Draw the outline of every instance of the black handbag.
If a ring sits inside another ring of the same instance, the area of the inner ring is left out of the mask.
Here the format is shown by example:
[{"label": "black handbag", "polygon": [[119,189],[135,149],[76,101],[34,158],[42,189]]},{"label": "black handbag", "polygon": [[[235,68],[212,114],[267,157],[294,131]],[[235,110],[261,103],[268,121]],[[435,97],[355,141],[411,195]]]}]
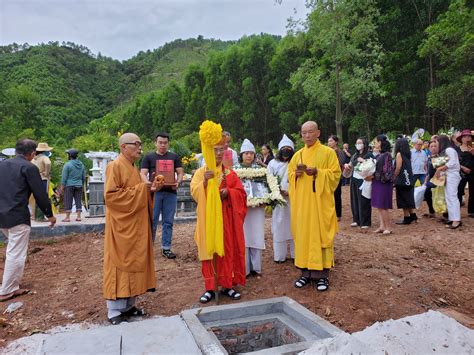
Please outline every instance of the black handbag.
[{"label": "black handbag", "polygon": [[396,178],[395,182],[395,186],[404,187],[409,187],[414,186],[414,177],[412,171],[411,162],[402,157],[402,166],[398,175]]}]

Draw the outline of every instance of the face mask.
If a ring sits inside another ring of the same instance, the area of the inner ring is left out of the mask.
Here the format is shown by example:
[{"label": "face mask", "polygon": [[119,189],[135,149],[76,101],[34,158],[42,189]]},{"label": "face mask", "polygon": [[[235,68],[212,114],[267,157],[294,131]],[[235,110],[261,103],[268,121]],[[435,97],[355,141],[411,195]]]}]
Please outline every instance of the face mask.
[{"label": "face mask", "polygon": [[363,150],[364,146],[364,144],[356,144],[356,148],[358,151]]},{"label": "face mask", "polygon": [[282,150],[281,153],[282,157],[288,158],[291,154],[291,150]]}]

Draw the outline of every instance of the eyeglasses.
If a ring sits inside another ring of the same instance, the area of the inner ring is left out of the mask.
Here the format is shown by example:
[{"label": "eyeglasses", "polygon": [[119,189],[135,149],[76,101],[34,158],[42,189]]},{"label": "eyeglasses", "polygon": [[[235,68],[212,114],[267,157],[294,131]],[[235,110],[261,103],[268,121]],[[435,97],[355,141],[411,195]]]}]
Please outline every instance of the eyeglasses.
[{"label": "eyeglasses", "polygon": [[222,153],[227,149],[223,148],[214,148],[214,152],[217,153]]},{"label": "eyeglasses", "polygon": [[137,147],[137,148],[141,148],[142,146],[142,142],[138,141],[134,142],[128,142],[123,144],[129,145],[133,145]]}]

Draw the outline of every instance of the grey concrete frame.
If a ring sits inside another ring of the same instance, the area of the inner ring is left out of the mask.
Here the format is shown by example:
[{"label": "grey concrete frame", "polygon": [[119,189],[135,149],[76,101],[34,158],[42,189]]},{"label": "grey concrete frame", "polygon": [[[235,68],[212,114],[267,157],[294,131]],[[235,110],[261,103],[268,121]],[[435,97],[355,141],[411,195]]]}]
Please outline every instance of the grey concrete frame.
[{"label": "grey concrete frame", "polygon": [[208,330],[211,326],[226,325],[273,318],[278,318],[294,332],[306,340],[305,341],[257,351],[250,353],[260,355],[296,353],[310,348],[315,341],[335,336],[343,331],[313,313],[289,297],[273,298],[239,303],[186,310],[180,314],[190,331],[203,354],[228,354],[213,332]]}]

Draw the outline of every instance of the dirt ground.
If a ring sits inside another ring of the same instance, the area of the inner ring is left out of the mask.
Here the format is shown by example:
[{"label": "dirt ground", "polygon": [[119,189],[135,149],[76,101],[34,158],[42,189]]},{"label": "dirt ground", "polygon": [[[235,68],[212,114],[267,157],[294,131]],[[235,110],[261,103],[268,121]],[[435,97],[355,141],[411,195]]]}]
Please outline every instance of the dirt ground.
[{"label": "dirt ground", "polygon": [[[394,234],[386,236],[372,234],[374,227],[368,230],[350,227],[349,188],[343,187],[343,216],[335,243],[335,266],[330,275],[330,290],[319,294],[312,285],[298,290],[292,285],[300,273],[289,260],[282,264],[275,264],[272,257],[271,218],[266,218],[266,249],[263,254],[263,278],[249,278],[246,286],[241,288],[242,301],[283,296],[291,297],[315,313],[347,332],[359,331],[377,321],[398,318],[440,308],[464,315],[469,319],[474,318],[473,219],[466,216],[466,207],[462,208],[463,226],[457,230],[449,230],[436,219],[422,218],[414,225],[394,227]],[[103,235],[91,233],[31,242],[22,287],[31,289],[31,293],[0,305],[0,348],[15,339],[71,323],[106,323],[106,306],[101,294],[102,279]],[[155,248],[155,262],[158,291],[139,297],[139,303],[151,315],[172,316],[185,309],[199,306],[198,297],[204,292],[196,249],[193,240],[194,223],[174,225],[173,249],[179,256],[174,260],[164,259],[159,252],[159,247]],[[23,307],[12,314],[3,314],[8,305],[15,301],[24,302]],[[0,250],[0,268],[3,272],[5,245]],[[401,219],[401,211],[393,210],[393,220]],[[377,227],[378,219],[374,211],[372,224]],[[426,205],[417,214],[426,213]],[[234,302],[221,298],[220,303]]]}]

